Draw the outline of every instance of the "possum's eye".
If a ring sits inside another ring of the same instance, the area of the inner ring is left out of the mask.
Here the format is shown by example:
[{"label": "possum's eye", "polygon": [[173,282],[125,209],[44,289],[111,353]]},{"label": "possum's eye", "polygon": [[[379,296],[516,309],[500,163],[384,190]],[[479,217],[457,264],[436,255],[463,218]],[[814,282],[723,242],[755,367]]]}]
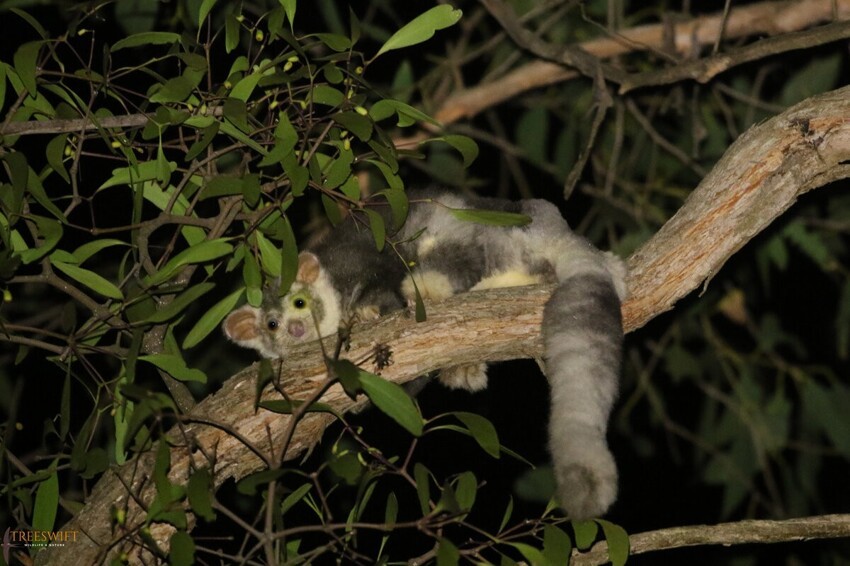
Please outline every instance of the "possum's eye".
[{"label": "possum's eye", "polygon": [[298,294],[293,296],[290,303],[293,308],[297,310],[302,310],[309,307],[309,299],[306,295]]},{"label": "possum's eye", "polygon": [[276,331],[279,326],[279,323],[277,319],[273,318],[272,318],[267,321],[267,328],[271,331]]}]

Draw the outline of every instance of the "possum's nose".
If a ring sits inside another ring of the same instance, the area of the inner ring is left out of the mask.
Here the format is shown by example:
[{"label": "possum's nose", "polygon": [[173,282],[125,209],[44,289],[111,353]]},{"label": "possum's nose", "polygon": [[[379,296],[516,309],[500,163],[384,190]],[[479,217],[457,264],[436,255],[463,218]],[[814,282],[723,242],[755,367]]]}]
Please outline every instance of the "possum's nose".
[{"label": "possum's nose", "polygon": [[304,335],[305,331],[305,327],[303,321],[290,321],[288,325],[288,333],[294,337],[299,338]]}]

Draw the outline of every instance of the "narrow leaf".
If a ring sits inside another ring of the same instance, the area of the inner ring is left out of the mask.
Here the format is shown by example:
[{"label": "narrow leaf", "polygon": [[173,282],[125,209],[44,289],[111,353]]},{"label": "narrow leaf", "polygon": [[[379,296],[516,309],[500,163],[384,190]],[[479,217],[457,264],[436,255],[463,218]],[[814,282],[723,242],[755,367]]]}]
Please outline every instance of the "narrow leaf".
[{"label": "narrow leaf", "polygon": [[178,530],[172,536],[170,540],[169,560],[168,563],[172,566],[192,566],[195,562],[195,545],[194,541],[190,535],[184,531]]},{"label": "narrow leaf", "polygon": [[222,320],[235,308],[246,289],[240,288],[223,299],[218,302],[206,312],[204,314],[186,336],[183,342],[182,346],[185,350],[196,345],[218,327]]},{"label": "narrow leaf", "polygon": [[388,51],[402,48],[421,43],[433,37],[436,31],[454,25],[462,17],[462,11],[449,5],[441,5],[433,8],[415,18],[392,35],[376,53],[375,58]]},{"label": "narrow leaf", "polygon": [[304,484],[296,489],[285,498],[281,504],[280,513],[283,515],[310,492],[312,488],[312,484]]},{"label": "narrow leaf", "polygon": [[102,295],[112,299],[123,300],[123,293],[114,284],[97,274],[89,270],[70,264],[53,260],[51,265],[74,280]]},{"label": "narrow leaf", "polygon": [[180,314],[187,308],[198,300],[202,296],[214,288],[214,283],[206,282],[192,286],[151,315],[144,320],[149,323],[160,323],[165,322],[174,318]]},{"label": "narrow leaf", "polygon": [[164,371],[176,379],[184,382],[189,381],[205,383],[207,379],[205,374],[199,370],[187,367],[184,360],[179,355],[165,354],[150,354],[152,355],[139,356],[138,360],[147,362],[155,366]]},{"label": "narrow leaf", "polygon": [[137,33],[118,41],[110,48],[110,52],[114,52],[121,49],[145,45],[158,45],[173,44],[179,42],[181,37],[178,33],[168,32],[160,32],[152,31],[150,32]]},{"label": "narrow leaf", "polygon": [[404,389],[397,384],[386,380],[378,376],[361,370],[359,377],[364,391],[377,408],[392,418],[399,424],[415,436],[420,436],[423,431],[423,420],[416,405]]},{"label": "narrow leaf", "polygon": [[490,455],[495,458],[499,458],[500,452],[500,446],[496,429],[489,420],[477,414],[465,412],[455,412],[454,415],[462,422],[479,445]]},{"label": "narrow leaf", "polygon": [[386,230],[383,219],[379,213],[371,209],[365,209],[365,211],[369,217],[369,223],[376,246],[377,251],[380,252],[384,249],[386,234]]},{"label": "narrow leaf", "polygon": [[204,468],[193,473],[189,479],[187,486],[187,492],[189,503],[194,514],[207,521],[211,521],[215,519],[216,515],[212,507],[212,478],[208,469]]},{"label": "narrow leaf", "polygon": [[56,518],[59,500],[59,489],[58,476],[55,470],[47,478],[39,484],[36,494],[33,512],[33,531],[52,531]]},{"label": "narrow leaf", "polygon": [[430,474],[427,468],[422,464],[418,462],[414,466],[414,477],[416,484],[417,493],[421,509],[423,516],[429,515],[430,509]]},{"label": "narrow leaf", "polygon": [[498,211],[477,209],[449,209],[453,216],[459,220],[472,222],[485,225],[513,227],[526,225],[531,222],[531,218],[522,214]]},{"label": "narrow leaf", "polygon": [[190,264],[194,264],[203,263],[214,260],[232,253],[233,247],[223,238],[201,242],[186,249],[178,254],[170,260],[157,272],[150,277],[148,283],[153,286],[164,282],[174,277],[183,266]]},{"label": "narrow leaf", "polygon": [[39,50],[45,41],[33,41],[22,44],[15,52],[13,58],[14,67],[24,87],[28,92],[30,96],[35,97],[37,92],[36,79],[36,74]]}]

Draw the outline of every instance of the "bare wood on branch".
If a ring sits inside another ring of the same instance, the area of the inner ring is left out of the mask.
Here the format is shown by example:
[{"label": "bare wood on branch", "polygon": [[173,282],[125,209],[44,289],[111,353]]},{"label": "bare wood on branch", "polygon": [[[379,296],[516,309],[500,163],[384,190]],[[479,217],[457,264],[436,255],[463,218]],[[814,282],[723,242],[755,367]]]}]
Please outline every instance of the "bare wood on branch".
[{"label": "bare wood on branch", "polygon": [[[625,329],[635,330],[713,277],[729,257],[795,202],[801,193],[850,175],[850,114],[850,86],[805,101],[742,135],[668,223],[629,259],[631,296],[623,306]],[[552,288],[539,286],[463,294],[430,308],[428,322],[415,324],[410,313],[400,312],[354,330],[348,357],[356,362],[372,358],[377,344],[392,348],[394,363],[381,372],[385,378],[400,383],[441,367],[474,362],[536,357],[543,353],[539,333],[543,306]],[[198,422],[172,431],[171,479],[184,484],[192,467],[207,467],[212,457],[216,484],[246,476],[266,465],[256,450],[274,456],[289,425],[289,417],[254,409],[255,365],[228,379],[220,391],[199,403],[190,414]],[[121,538],[111,530],[110,508],[127,500],[126,484],[137,490],[138,501],[151,503],[155,489],[140,482],[148,475],[153,459],[148,453],[100,478],[82,511],[64,527],[86,533],[75,546],[48,548],[38,555],[38,564],[95,562],[102,547]],[[325,367],[315,344],[294,350],[280,369],[280,382],[291,398],[304,399],[325,380]],[[311,413],[298,425],[285,458],[293,459],[317,443],[331,418]],[[350,409],[353,403],[337,385],[321,399],[341,412]],[[127,525],[138,525],[143,518],[137,502],[132,499]],[[165,544],[170,533],[168,526],[154,528],[154,537]],[[199,421],[215,421],[219,427],[208,426]]]},{"label": "bare wood on branch", "polygon": [[[749,520],[711,525],[696,525],[661,529],[654,531],[629,535],[630,555],[636,555],[656,551],[688,547],[715,545],[764,544],[850,537],[850,514],[837,514],[781,520]],[[574,566],[588,566],[609,563],[607,542],[601,541],[586,553],[574,552],[570,564]]]}]

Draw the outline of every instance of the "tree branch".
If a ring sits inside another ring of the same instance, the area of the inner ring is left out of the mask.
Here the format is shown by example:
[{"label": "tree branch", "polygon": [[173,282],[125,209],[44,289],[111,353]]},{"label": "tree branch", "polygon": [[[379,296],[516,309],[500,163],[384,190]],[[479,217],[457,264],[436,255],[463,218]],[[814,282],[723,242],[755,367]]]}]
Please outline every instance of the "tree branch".
[{"label": "tree branch", "polygon": [[[805,192],[849,173],[842,164],[850,159],[850,86],[807,100],[745,133],[729,150],[671,220],[629,260],[631,296],[623,306],[625,328],[632,331],[673,306],[675,302],[712,278],[726,260]],[[478,361],[494,361],[540,356],[543,350],[539,335],[543,306],[552,288],[537,286],[463,294],[430,308],[427,322],[416,324],[408,312],[399,312],[353,331],[348,357],[356,362],[371,358],[378,344],[391,347],[393,364],[382,371],[384,378],[400,383],[438,368]],[[227,430],[232,430],[268,454],[273,454],[289,424],[289,417],[254,409],[256,364],[231,377],[220,390],[197,405],[190,416],[219,422],[219,428],[197,423],[172,431],[171,479],[184,484],[191,469],[210,465],[204,454],[213,454],[216,487],[231,478],[238,479],[263,467],[265,462]],[[101,547],[111,541],[110,508],[129,499],[125,485],[138,488],[138,499],[149,504],[155,494],[152,486],[138,487],[154,462],[147,453],[117,469],[104,474],[92,492],[84,509],[63,528],[87,533],[74,546],[48,548],[38,554],[37,563],[92,563]],[[280,384],[291,398],[304,399],[325,379],[325,366],[315,343],[294,350],[280,369]],[[322,414],[309,414],[298,426],[285,456],[292,459],[317,443],[331,418]],[[336,385],[321,399],[339,411],[349,410],[354,403]],[[144,517],[134,499],[130,499],[127,525],[134,526]],[[167,542],[168,528],[156,527],[152,534],[160,542]],[[277,398],[277,393],[266,392],[266,398]]]},{"label": "tree branch", "polygon": [[[718,545],[724,546],[757,543],[761,544],[850,537],[850,514],[808,517],[778,521],[774,520],[750,520],[712,525],[698,525],[662,529],[630,535],[630,555],[644,554],[648,552],[695,546]],[[608,547],[606,541],[599,541],[588,553],[574,552],[570,564],[574,566],[588,566],[608,563]]]},{"label": "tree branch", "polygon": [[[733,8],[726,18],[721,12],[680,22],[669,22],[640,26],[624,30],[614,35],[582,42],[580,46],[583,51],[598,58],[609,58],[628,53],[650,50],[676,54],[683,57],[692,56],[706,46],[714,44],[721,35],[726,40],[762,35],[775,35],[802,30],[821,23],[850,17],[850,0],[792,0],[776,2],[766,2]],[[449,124],[474,115],[529,90],[575,78],[580,74],[557,63],[542,61],[533,61],[514,70],[497,80],[458,92],[445,100],[434,116],[440,123]]]}]

